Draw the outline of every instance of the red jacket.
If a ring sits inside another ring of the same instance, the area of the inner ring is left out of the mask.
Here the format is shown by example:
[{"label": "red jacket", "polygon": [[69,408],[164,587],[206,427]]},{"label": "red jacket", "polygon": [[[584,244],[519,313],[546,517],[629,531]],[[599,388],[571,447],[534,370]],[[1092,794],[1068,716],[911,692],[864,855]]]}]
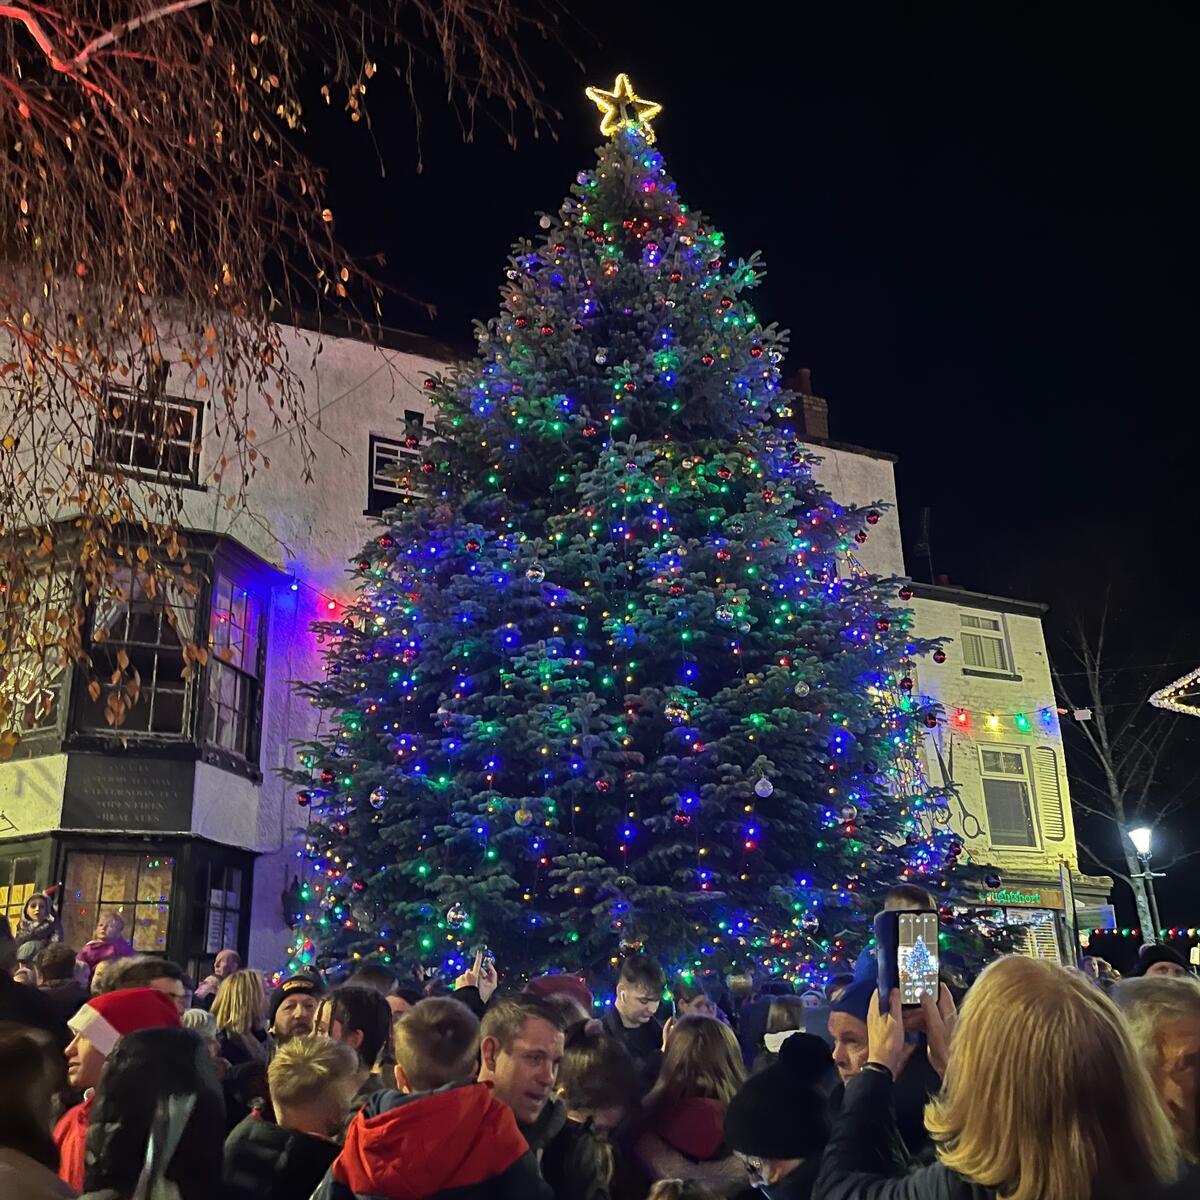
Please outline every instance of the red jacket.
[{"label": "red jacket", "polygon": [[459,1200],[542,1200],[550,1195],[510,1109],[492,1096],[489,1084],[469,1084],[410,1096],[391,1091],[377,1092],[350,1124],[342,1150],[312,1200],[348,1200],[352,1197],[381,1197],[387,1200],[427,1200],[450,1192]]},{"label": "red jacket", "polygon": [[54,1130],[53,1137],[59,1151],[60,1158],[58,1176],[82,1194],[84,1189],[85,1159],[86,1142],[90,1121],[90,1113],[94,1096],[90,1094],[84,1101],[68,1110],[59,1120]]}]

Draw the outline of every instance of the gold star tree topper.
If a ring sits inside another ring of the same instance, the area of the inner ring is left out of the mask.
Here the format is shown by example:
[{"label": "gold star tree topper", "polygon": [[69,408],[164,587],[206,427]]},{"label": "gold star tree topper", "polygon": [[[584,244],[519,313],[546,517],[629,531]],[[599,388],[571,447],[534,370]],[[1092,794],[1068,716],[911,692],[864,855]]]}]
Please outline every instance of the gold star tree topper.
[{"label": "gold star tree topper", "polygon": [[601,133],[608,137],[627,124],[637,124],[642,129],[647,141],[653,142],[655,137],[651,122],[662,110],[662,105],[637,96],[627,75],[621,72],[616,77],[612,91],[606,91],[597,87],[587,87],[585,93],[599,108],[602,114]]}]

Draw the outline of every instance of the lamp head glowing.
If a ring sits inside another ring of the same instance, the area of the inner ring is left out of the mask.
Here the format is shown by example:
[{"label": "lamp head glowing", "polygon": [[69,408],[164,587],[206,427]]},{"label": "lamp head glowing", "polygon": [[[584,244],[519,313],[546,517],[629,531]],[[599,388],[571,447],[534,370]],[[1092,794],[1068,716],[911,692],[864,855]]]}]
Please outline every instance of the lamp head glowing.
[{"label": "lamp head glowing", "polygon": [[1128,831],[1128,836],[1138,855],[1146,858],[1151,852],[1153,830],[1145,825]]}]

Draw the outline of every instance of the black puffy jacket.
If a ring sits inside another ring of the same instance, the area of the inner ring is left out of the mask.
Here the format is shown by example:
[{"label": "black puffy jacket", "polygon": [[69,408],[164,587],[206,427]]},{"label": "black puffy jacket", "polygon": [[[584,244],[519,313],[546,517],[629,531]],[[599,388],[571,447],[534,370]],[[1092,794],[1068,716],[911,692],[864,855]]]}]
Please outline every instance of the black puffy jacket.
[{"label": "black puffy jacket", "polygon": [[280,1127],[254,1112],[239,1123],[226,1140],[224,1151],[224,1177],[229,1200],[306,1200],[321,1182],[341,1149],[337,1143],[304,1133]]},{"label": "black puffy jacket", "polygon": [[938,1162],[897,1178],[879,1174],[884,1149],[898,1140],[892,1100],[893,1084],[889,1075],[878,1070],[865,1070],[847,1083],[840,1111],[836,1119],[812,1195],[813,1200],[994,1200],[994,1191],[974,1185]]},{"label": "black puffy jacket", "polygon": [[556,1200],[609,1200],[610,1192],[603,1166],[598,1139],[589,1126],[567,1119],[561,1101],[550,1101],[535,1127],[521,1128],[531,1148],[538,1155],[542,1177],[553,1190]]}]

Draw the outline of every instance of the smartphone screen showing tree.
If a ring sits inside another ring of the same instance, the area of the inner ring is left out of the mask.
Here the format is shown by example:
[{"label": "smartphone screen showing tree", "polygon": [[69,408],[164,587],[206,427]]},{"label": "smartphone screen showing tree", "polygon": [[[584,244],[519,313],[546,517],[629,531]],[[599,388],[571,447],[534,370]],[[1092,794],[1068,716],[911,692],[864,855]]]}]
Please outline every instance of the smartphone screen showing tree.
[{"label": "smartphone screen showing tree", "polygon": [[903,912],[898,914],[897,927],[898,938],[897,953],[898,977],[903,1005],[918,1005],[923,992],[936,999],[938,995],[939,971],[937,914],[930,912]]}]

